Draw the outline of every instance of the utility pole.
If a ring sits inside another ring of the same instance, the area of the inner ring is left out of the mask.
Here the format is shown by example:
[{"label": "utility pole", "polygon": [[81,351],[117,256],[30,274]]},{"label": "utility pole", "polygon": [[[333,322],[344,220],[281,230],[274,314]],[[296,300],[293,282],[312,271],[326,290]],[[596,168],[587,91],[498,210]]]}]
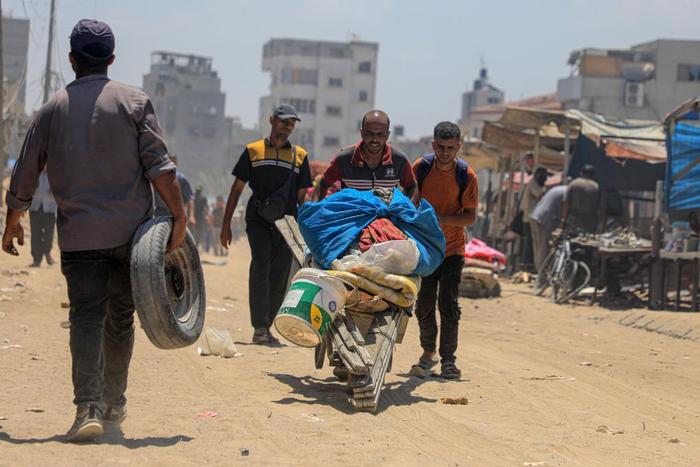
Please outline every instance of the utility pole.
[{"label": "utility pole", "polygon": [[52,50],[54,34],[55,12],[55,0],[51,0],[48,40],[48,45],[46,59],[46,65],[44,79],[44,86],[43,103],[47,102],[50,96],[51,88],[51,81],[52,75],[51,68]]},{"label": "utility pole", "polygon": [[2,4],[0,0],[0,83],[1,87],[0,92],[0,206],[2,206],[4,202],[3,190],[4,186],[4,172],[7,161],[7,156],[5,153],[5,134],[4,89],[5,89],[4,82],[3,44],[2,35],[3,31],[2,24]]}]

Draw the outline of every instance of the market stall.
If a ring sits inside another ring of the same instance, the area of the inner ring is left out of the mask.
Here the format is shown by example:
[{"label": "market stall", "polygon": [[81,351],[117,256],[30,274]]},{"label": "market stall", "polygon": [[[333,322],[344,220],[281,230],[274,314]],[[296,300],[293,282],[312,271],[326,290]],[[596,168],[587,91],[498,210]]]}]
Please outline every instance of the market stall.
[{"label": "market stall", "polygon": [[[666,166],[663,192],[660,185],[652,239],[653,247],[654,266],[650,275],[651,289],[649,300],[650,308],[666,309],[669,289],[671,285],[675,286],[673,309],[677,310],[681,308],[683,290],[688,286],[690,297],[690,309],[698,312],[698,284],[700,273],[700,253],[697,246],[697,226],[690,223],[693,217],[697,219],[696,210],[700,209],[700,127],[698,123],[700,111],[700,97],[684,102],[665,118],[666,143],[668,162]],[[662,228],[662,203],[666,214],[669,235],[664,239]],[[684,274],[689,268],[690,272],[689,278]]]}]

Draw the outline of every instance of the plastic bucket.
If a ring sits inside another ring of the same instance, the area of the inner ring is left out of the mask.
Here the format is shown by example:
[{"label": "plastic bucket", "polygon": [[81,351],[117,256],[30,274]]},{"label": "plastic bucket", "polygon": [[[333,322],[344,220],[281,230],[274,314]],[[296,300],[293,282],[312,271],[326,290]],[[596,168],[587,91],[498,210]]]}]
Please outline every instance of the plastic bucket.
[{"label": "plastic bucket", "polygon": [[327,274],[321,270],[310,268],[303,268],[293,277],[291,284],[274,322],[275,327],[282,336],[294,344],[305,347],[313,347],[319,344],[339,310],[345,305],[346,295],[346,288],[340,280]]}]

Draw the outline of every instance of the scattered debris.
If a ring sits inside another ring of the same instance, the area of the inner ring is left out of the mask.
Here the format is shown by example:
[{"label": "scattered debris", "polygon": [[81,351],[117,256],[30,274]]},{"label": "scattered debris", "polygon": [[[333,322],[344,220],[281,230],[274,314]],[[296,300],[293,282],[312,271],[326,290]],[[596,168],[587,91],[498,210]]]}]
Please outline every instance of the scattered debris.
[{"label": "scattered debris", "polygon": [[70,304],[67,302],[61,302],[60,307],[63,309],[68,309],[70,308]]},{"label": "scattered debris", "polygon": [[303,413],[301,416],[310,420],[310,421],[317,422],[321,422],[323,421],[319,416],[315,414]]},{"label": "scattered debris", "polygon": [[524,461],[523,464],[523,466],[545,466],[546,464],[547,463],[543,461],[537,462],[530,462]]},{"label": "scattered debris", "polygon": [[536,381],[563,381],[568,382],[575,381],[575,378],[571,377],[567,377],[558,375],[546,375],[548,376],[540,377],[530,377],[525,379]]},{"label": "scattered debris", "polygon": [[444,404],[453,405],[468,405],[469,401],[467,397],[451,398],[449,397],[439,398],[439,402]]},{"label": "scattered debris", "polygon": [[206,356],[210,355],[219,356],[226,358],[243,356],[238,351],[231,336],[227,330],[221,330],[206,326],[204,334],[204,342],[203,347],[197,347],[198,354],[201,356]]},{"label": "scattered debris", "polygon": [[9,349],[19,349],[23,348],[23,346],[18,344],[7,344],[0,347],[0,349],[6,350]]},{"label": "scattered debris", "polygon": [[207,306],[206,309],[208,311],[228,311],[228,309],[224,307]]},{"label": "scattered debris", "polygon": [[208,410],[209,411],[205,411],[198,414],[198,417],[205,418],[212,418],[217,416],[219,414],[218,413],[214,411]]},{"label": "scattered debris", "polygon": [[669,443],[678,444],[684,444],[677,438],[671,438],[670,440],[669,438]]},{"label": "scattered debris", "polygon": [[70,321],[63,321],[60,323],[60,327],[66,329],[70,329],[71,326]]},{"label": "scattered debris", "polygon": [[206,265],[221,266],[225,266],[227,265],[227,261],[225,260],[219,260],[215,261],[209,260],[201,260],[201,264]]},{"label": "scattered debris", "polygon": [[246,448],[240,448],[239,451],[242,457],[243,456],[249,456],[250,450]]},{"label": "scattered debris", "polygon": [[25,409],[25,412],[40,413],[42,413],[46,411],[42,408],[34,407],[30,408]]},{"label": "scattered debris", "polygon": [[515,273],[511,278],[512,282],[516,284],[521,283],[523,283],[528,284],[532,282],[532,275],[527,272],[523,271],[522,271]]},{"label": "scattered debris", "polygon": [[0,421],[4,421],[7,420],[7,417],[3,416],[0,416]]},{"label": "scattered debris", "polygon": [[224,295],[223,300],[238,301],[238,298],[233,297],[229,296],[225,296]]},{"label": "scattered debris", "polygon": [[591,362],[583,361],[584,362],[579,362],[579,365],[582,366],[594,366]]},{"label": "scattered debris", "polygon": [[597,427],[596,432],[609,434],[614,435],[624,434],[624,430],[615,430],[615,431],[610,429],[605,425],[601,425]]}]

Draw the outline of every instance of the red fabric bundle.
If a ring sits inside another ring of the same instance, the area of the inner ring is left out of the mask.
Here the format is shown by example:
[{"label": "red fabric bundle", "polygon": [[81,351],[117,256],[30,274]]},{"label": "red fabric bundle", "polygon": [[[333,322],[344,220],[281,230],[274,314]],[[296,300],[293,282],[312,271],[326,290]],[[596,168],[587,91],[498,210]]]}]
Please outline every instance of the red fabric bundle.
[{"label": "red fabric bundle", "polygon": [[375,220],[362,231],[359,242],[361,252],[365,252],[374,244],[386,242],[392,240],[404,240],[409,238],[389,220],[385,218],[381,218]]}]

